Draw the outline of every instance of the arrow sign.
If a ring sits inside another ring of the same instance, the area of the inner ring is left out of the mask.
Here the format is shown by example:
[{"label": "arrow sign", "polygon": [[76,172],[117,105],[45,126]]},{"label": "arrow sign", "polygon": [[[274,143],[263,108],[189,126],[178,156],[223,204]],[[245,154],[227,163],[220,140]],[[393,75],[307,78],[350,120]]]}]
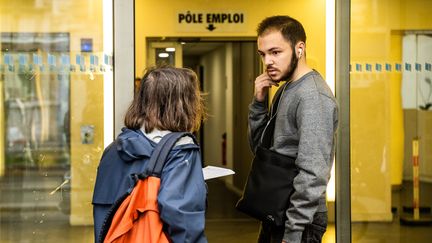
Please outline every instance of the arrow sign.
[{"label": "arrow sign", "polygon": [[205,28],[209,30],[210,31],[212,31],[217,28],[212,24],[210,24]]}]

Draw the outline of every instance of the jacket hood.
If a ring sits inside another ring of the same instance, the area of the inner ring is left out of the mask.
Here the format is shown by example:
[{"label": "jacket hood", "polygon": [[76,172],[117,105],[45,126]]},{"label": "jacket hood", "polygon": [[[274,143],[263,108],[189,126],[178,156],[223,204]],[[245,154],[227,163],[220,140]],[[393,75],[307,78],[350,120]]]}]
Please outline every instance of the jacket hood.
[{"label": "jacket hood", "polygon": [[122,128],[122,132],[119,135],[116,140],[116,147],[120,157],[124,161],[128,162],[136,160],[140,160],[151,156],[152,150],[154,146],[143,134],[140,130],[133,130],[126,128]]}]

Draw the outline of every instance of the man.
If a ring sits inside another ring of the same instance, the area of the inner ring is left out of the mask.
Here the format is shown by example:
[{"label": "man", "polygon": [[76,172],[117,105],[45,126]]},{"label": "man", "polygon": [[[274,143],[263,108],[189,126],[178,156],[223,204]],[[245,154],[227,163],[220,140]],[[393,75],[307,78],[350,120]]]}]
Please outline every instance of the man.
[{"label": "man", "polygon": [[334,155],[335,137],[338,120],[338,107],[332,92],[318,72],[310,68],[306,62],[306,34],[300,22],[288,16],[273,16],[265,19],[260,23],[257,30],[258,36],[258,52],[265,66],[265,72],[256,78],[254,101],[250,104],[249,121],[249,141],[254,153],[260,142],[261,136],[269,118],[266,100],[270,86],[279,86],[280,81],[286,81],[281,94],[276,113],[276,120],[273,138],[273,143],[270,149],[284,155],[296,157],[295,163],[299,171],[293,182],[294,191],[290,199],[290,204],[286,211],[287,219],[284,226],[276,227],[262,222],[258,241],[259,243],[270,242],[288,242],[292,243],[303,242],[320,242],[327,226],[326,187],[329,180]]}]

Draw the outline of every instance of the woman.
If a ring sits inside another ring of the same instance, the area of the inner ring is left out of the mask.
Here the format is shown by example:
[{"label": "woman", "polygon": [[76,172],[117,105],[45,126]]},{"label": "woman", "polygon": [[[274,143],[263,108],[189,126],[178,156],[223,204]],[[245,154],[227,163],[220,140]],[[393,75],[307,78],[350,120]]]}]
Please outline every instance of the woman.
[{"label": "woman", "polygon": [[[142,172],[155,146],[163,136],[171,132],[192,132],[198,130],[205,113],[196,74],[190,69],[170,67],[166,66],[148,69],[142,80],[138,91],[125,116],[125,127],[118,137],[104,152],[99,166],[93,198],[95,239],[99,239],[103,223],[113,203],[130,188],[133,183],[130,174]],[[164,231],[171,242],[207,242],[204,232],[205,220],[206,197],[207,191],[202,172],[202,165],[199,147],[191,137],[186,136],[180,139],[171,151],[165,166],[162,171],[160,188],[158,196],[158,203],[161,219],[164,225]]]}]

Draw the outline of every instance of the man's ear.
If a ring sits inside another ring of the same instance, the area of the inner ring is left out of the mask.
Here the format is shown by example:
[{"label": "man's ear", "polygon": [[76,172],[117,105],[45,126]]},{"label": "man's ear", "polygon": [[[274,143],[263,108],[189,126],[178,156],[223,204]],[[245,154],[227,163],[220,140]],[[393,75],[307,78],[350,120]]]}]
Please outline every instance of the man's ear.
[{"label": "man's ear", "polygon": [[305,50],[305,43],[300,41],[301,42],[298,42],[296,46],[296,50],[298,58],[302,58],[300,57],[304,54]]}]

